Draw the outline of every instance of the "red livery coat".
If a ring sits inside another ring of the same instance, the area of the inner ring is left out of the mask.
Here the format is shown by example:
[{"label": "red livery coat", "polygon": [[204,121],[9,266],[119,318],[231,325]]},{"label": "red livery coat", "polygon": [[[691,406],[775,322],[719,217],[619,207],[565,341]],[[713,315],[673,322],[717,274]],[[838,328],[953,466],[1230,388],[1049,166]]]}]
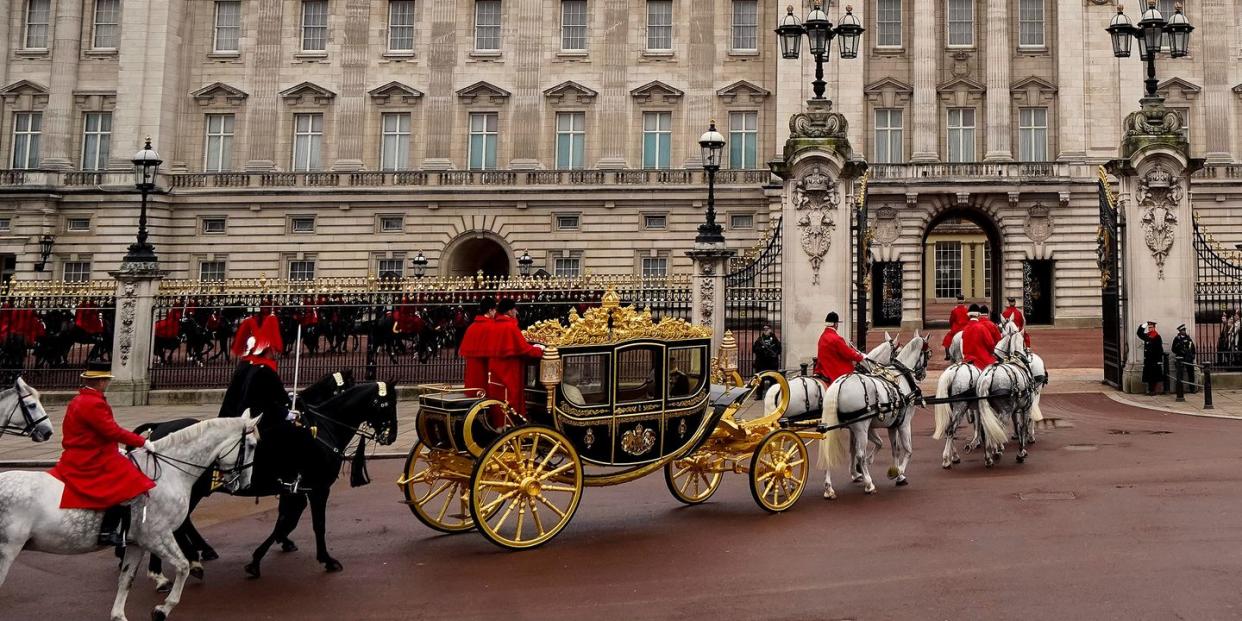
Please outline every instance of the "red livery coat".
[{"label": "red livery coat", "polygon": [[459,354],[465,361],[464,387],[468,389],[478,389],[486,393],[488,388],[488,358],[494,345],[493,340],[494,320],[486,315],[478,315],[466,329],[459,347]]},{"label": "red livery coat", "polygon": [[1015,306],[1011,306],[1002,311],[1002,317],[1011,321],[1015,324],[1018,329],[1023,331],[1024,346],[1030,348],[1030,335],[1024,331],[1025,325],[1025,318],[1023,312]]},{"label": "red livery coat", "polygon": [[253,336],[260,342],[265,341],[274,350],[278,352],[284,351],[278,318],[269,312],[258,315],[253,315],[244,319],[238,328],[231,347],[232,356],[240,357],[246,353],[246,344],[249,337]]},{"label": "red livery coat", "polygon": [[963,304],[959,304],[951,311],[950,318],[950,328],[943,338],[942,345],[944,349],[948,350],[955,335],[963,330],[966,324],[969,319],[967,307]]},{"label": "red livery coat", "polygon": [[[522,334],[516,319],[507,315],[498,315],[494,320],[491,339],[494,345],[492,356],[488,360],[488,369],[492,380],[488,386],[489,398],[507,400],[518,414],[525,415],[526,411],[525,394],[525,366],[527,361],[540,359],[542,354],[540,349],[530,344]],[[493,420],[493,423],[502,422]]]},{"label": "red livery coat", "polygon": [[980,320],[970,320],[963,330],[963,353],[964,361],[971,364],[980,369],[984,369],[995,361],[993,350],[999,339],[995,339],[992,330]]},{"label": "red livery coat", "polygon": [[46,334],[46,329],[43,323],[32,309],[14,309],[9,317],[8,330],[8,335],[17,335],[25,339],[28,344],[33,344]]},{"label": "red livery coat", "polygon": [[85,333],[91,335],[96,335],[100,334],[104,331],[104,327],[101,313],[97,306],[90,302],[85,302],[79,305],[75,312],[75,326]]},{"label": "red livery coat", "polygon": [[146,442],[143,438],[118,426],[111,409],[102,393],[90,388],[82,388],[77,396],[69,403],[63,423],[62,440],[63,452],[56,466],[48,472],[65,484],[60,508],[102,510],[129,500],[153,488],[155,484],[117,451],[117,444],[122,443],[130,447],[141,447]]},{"label": "red livery coat", "polygon": [[865,356],[850,345],[831,327],[826,327],[818,341],[818,356],[814,370],[816,374],[827,378],[831,381],[853,372],[856,363],[861,362]]},{"label": "red livery coat", "polygon": [[1003,334],[998,326],[987,317],[980,315],[979,322],[987,327],[993,339],[991,347],[993,347],[1003,339]]},{"label": "red livery coat", "polygon": [[179,308],[173,308],[168,311],[167,316],[155,323],[154,331],[156,338],[167,339],[179,339],[180,321],[183,311]]}]

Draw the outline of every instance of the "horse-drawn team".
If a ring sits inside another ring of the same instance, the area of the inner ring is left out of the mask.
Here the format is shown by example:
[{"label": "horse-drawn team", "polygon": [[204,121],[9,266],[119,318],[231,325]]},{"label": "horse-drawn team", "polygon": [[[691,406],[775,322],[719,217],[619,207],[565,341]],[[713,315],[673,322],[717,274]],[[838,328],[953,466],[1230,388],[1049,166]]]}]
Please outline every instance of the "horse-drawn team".
[{"label": "horse-drawn team", "polygon": [[[328,552],[325,539],[327,493],[349,459],[352,485],[366,484],[365,441],[392,444],[396,435],[396,388],[389,382],[355,382],[349,372],[332,373],[299,392],[287,392],[276,366],[288,340],[267,304],[262,311],[241,321],[229,348],[241,356],[216,419],[201,422],[188,419],[144,425],[132,433],[117,426],[104,394],[112,377],[109,362],[91,360],[82,376],[83,388],[69,404],[63,424],[64,451],[58,465],[49,472],[13,471],[0,474],[0,584],[21,549],[73,555],[116,544],[123,561],[112,619],[123,619],[126,596],[145,551],[153,555],[152,575],[170,595],[152,614],[162,620],[178,602],[188,574],[202,576],[201,562],[216,556],[187,517],[200,500],[217,490],[248,496],[279,496],[278,515],[272,533],[254,552],[245,570],[258,578],[261,560],[273,544],[296,550],[289,537],[308,504],[312,512],[318,560],[331,572],[342,567]],[[847,429],[854,435],[848,445],[850,472],[869,494],[875,490],[868,470],[878,429],[888,429],[895,459],[889,476],[904,486],[912,446],[910,428],[913,408],[928,401],[919,390],[931,356],[929,338],[918,334],[903,346],[889,337],[865,357],[836,333],[838,317],[830,312],[818,348],[817,377],[800,377],[768,390],[764,407],[771,412],[784,397],[782,426],[814,425],[822,434],[821,463],[828,467],[847,445],[835,436]],[[976,431],[968,446],[983,447],[989,466],[1011,437],[1019,442],[1019,462],[1032,436],[1030,421],[1038,418],[1038,390],[1048,375],[1024,341],[1020,313],[1006,317],[1003,328],[986,324],[978,308],[969,307],[947,340],[952,361],[937,386],[936,437],[947,437],[944,467],[957,461],[954,433],[959,423],[970,420]],[[528,342],[518,327],[515,302],[486,298],[465,331],[460,353],[466,360],[465,385],[506,404],[486,417],[493,428],[502,429],[524,418],[526,365],[543,357],[543,345]],[[19,379],[0,393],[0,415],[9,412],[0,429],[46,441],[52,431],[36,390]],[[174,566],[172,582],[160,575],[157,558]],[[836,497],[829,478],[825,479],[824,497]],[[129,454],[117,453],[117,443],[129,447]]]}]

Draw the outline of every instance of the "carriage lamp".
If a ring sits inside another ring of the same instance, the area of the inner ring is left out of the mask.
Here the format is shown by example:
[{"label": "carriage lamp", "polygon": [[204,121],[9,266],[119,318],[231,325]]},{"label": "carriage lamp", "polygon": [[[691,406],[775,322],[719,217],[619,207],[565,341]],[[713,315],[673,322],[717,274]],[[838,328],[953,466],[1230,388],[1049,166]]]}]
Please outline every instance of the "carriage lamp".
[{"label": "carriage lamp", "polygon": [[517,257],[517,261],[519,268],[520,275],[525,278],[530,276],[534,260],[529,254],[528,251],[524,250],[521,256]]},{"label": "carriage lamp", "polygon": [[716,221],[716,213],[714,203],[714,186],[715,174],[720,169],[721,157],[725,143],[723,135],[717,131],[714,120],[711,120],[708,131],[701,135],[699,142],[702,152],[703,167],[707,174],[708,188],[707,206],[705,222],[698,227],[698,233],[695,239],[695,244],[724,244],[724,240],[722,228]]},{"label": "carriage lamp", "polygon": [[149,193],[155,190],[157,173],[162,161],[152,146],[150,137],[148,137],[142,150],[136,153],[132,161],[134,168],[135,185],[141,195],[141,201],[137,241],[129,246],[128,251],[123,260],[126,263],[154,263],[157,259],[153,246],[148,242],[147,219],[147,198]]},{"label": "carriage lamp", "polygon": [[846,14],[839,25],[834,28],[827,15],[817,3],[802,22],[793,14],[793,6],[787,6],[787,13],[776,29],[783,59],[797,59],[800,54],[802,35],[806,35],[809,50],[816,62],[816,74],[813,83],[814,99],[823,101],[826,83],[823,79],[823,63],[828,62],[832,38],[839,38],[841,59],[853,59],[857,57],[860,38],[864,30],[856,16],[852,15],[852,6],[846,6]]},{"label": "carriage lamp", "polygon": [[541,361],[539,378],[540,382],[545,388],[547,392],[548,414],[554,413],[554,406],[556,390],[564,378],[564,362],[559,354],[559,350],[554,346],[549,345],[544,350]]},{"label": "carriage lamp", "polygon": [[719,360],[719,366],[726,383],[738,371],[738,345],[734,336],[731,331],[726,331],[721,342]]},{"label": "carriage lamp", "polygon": [[49,234],[44,234],[39,241],[39,246],[40,250],[39,261],[34,264],[34,271],[41,272],[45,269],[47,262],[51,255],[54,243],[54,237]]},{"label": "carriage lamp", "polygon": [[1184,14],[1181,4],[1175,5],[1175,13],[1167,19],[1158,10],[1156,0],[1148,0],[1148,9],[1143,13],[1136,27],[1126,15],[1122,5],[1117,5],[1117,12],[1107,29],[1112,39],[1114,55],[1119,58],[1129,57],[1131,50],[1131,37],[1138,40],[1140,59],[1146,62],[1145,92],[1147,97],[1156,97],[1158,82],[1155,69],[1156,54],[1161,51],[1161,40],[1164,35],[1168,35],[1168,52],[1173,59],[1186,56],[1188,52],[1190,35],[1194,28]]},{"label": "carriage lamp", "polygon": [[411,259],[411,268],[413,273],[416,278],[422,278],[425,276],[429,261],[420,250],[416,256]]}]

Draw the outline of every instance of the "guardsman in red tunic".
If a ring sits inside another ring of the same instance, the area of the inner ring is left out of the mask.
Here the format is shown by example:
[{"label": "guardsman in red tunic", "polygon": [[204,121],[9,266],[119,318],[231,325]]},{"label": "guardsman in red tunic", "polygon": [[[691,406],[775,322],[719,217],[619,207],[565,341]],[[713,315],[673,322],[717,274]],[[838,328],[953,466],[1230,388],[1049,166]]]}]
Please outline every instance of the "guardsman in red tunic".
[{"label": "guardsman in red tunic", "polygon": [[864,355],[856,350],[838,334],[836,330],[839,323],[839,315],[835,312],[829,312],[825,318],[826,326],[818,341],[816,366],[814,370],[816,375],[822,376],[831,382],[838,378],[854,371],[856,365],[864,360]]},{"label": "guardsman in red tunic", "polygon": [[1025,332],[1025,318],[1022,310],[1016,307],[1016,297],[1008,297],[1008,306],[1002,313],[1002,317],[1014,323],[1017,328],[1023,332],[1024,346],[1030,349],[1030,334]]},{"label": "guardsman in red tunic", "polygon": [[82,332],[90,336],[96,336],[102,334],[104,330],[102,315],[97,305],[88,300],[78,306],[75,312],[75,326]]},{"label": "guardsman in red tunic", "polygon": [[993,347],[1003,339],[1003,334],[997,324],[993,319],[990,311],[988,305],[979,305],[979,321],[988,328],[993,338]]},{"label": "guardsman in red tunic", "polygon": [[465,330],[458,352],[465,362],[464,388],[479,390],[481,395],[487,393],[489,367],[487,359],[495,345],[494,332],[494,322],[497,304],[495,298],[485,298],[479,303],[478,312],[473,321]]},{"label": "guardsman in red tunic", "polygon": [[171,340],[179,338],[180,330],[180,322],[182,315],[182,308],[174,307],[169,310],[165,318],[160,320],[155,323],[154,331],[156,338]]},{"label": "guardsman in red tunic", "polygon": [[957,304],[950,314],[950,328],[943,338],[942,345],[945,351],[946,360],[949,360],[949,350],[953,339],[956,334],[963,330],[968,320],[968,309],[964,301],[964,296],[959,292],[956,297]]},{"label": "guardsman in red tunic", "polygon": [[997,342],[991,330],[980,318],[980,307],[972,304],[969,309],[969,320],[963,331],[963,357],[964,361],[980,369],[984,369],[996,361],[993,350]]},{"label": "guardsman in red tunic", "polygon": [[248,354],[250,347],[249,343],[251,337],[256,337],[261,334],[267,337],[266,342],[276,351],[280,352],[284,351],[283,341],[280,330],[279,320],[274,313],[273,303],[270,298],[265,298],[261,303],[259,313],[246,318],[239,326],[230,350],[233,356],[240,358]]},{"label": "guardsman in red tunic", "polygon": [[[530,344],[523,335],[517,321],[518,312],[514,300],[507,298],[498,302],[496,315],[493,326],[492,340],[494,345],[491,356],[488,360],[488,371],[492,380],[488,383],[489,398],[507,401],[520,416],[526,414],[525,392],[525,368],[527,361],[538,360],[542,357],[543,346]],[[492,422],[494,427],[499,428],[504,422],[502,417],[497,417],[497,413],[492,411]]]},{"label": "guardsman in red tunic", "polygon": [[68,405],[63,424],[63,452],[57,464],[49,473],[65,485],[59,508],[73,509],[106,510],[99,538],[99,545],[123,545],[123,522],[130,509],[121,505],[153,488],[155,484],[128,459],[117,451],[118,442],[132,448],[153,449],[150,441],[120,427],[116,422],[104,393],[112,378],[110,362],[92,361],[81,376],[84,384],[79,393]]},{"label": "guardsman in red tunic", "polygon": [[45,326],[32,309],[26,308],[13,309],[10,319],[9,328],[9,334],[18,335],[26,340],[26,346],[32,346],[47,333]]}]

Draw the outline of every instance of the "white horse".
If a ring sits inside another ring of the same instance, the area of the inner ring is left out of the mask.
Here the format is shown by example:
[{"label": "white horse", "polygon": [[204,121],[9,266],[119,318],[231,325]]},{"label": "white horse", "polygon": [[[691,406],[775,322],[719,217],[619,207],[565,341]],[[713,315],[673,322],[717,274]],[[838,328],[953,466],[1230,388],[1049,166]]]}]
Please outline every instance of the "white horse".
[{"label": "white horse", "polygon": [[22,378],[18,377],[12,387],[0,391],[0,436],[7,434],[28,436],[35,442],[44,442],[51,438],[54,432],[49,416],[41,404],[39,392],[25,382]]},{"label": "white horse", "polygon": [[[894,461],[887,474],[900,487],[908,484],[905,472],[912,454],[911,430],[914,407],[922,398],[918,383],[926,376],[926,369],[930,356],[929,336],[923,337],[916,331],[915,336],[902,348],[891,365],[883,368],[876,374],[848,374],[835,380],[825,393],[820,428],[829,429],[821,441],[819,463],[826,471],[823,496],[827,499],[836,499],[836,493],[831,482],[831,467],[848,459],[852,471],[857,471],[865,492],[871,494],[877,490],[870,475],[867,447],[868,436],[873,428],[888,428]],[[845,428],[837,428],[844,418],[850,435],[849,448],[844,443]]]},{"label": "white horse", "polygon": [[[176,573],[172,590],[163,603],[152,611],[154,621],[163,621],[179,601],[189,567],[172,534],[186,518],[191,487],[204,471],[214,467],[224,472],[229,486],[241,489],[249,485],[250,469],[245,456],[254,454],[257,418],[250,418],[248,413],[240,418],[221,418],[205,421],[153,442],[154,454],[139,449],[130,456],[141,471],[156,482],[155,488],[131,502],[133,519],[111,616],[111,621],[124,621],[126,599],[145,551],[157,554],[172,564]],[[60,509],[64,484],[45,471],[9,471],[0,474],[0,585],[20,551],[26,549],[56,554],[81,554],[95,551],[103,511]]]},{"label": "white horse", "polygon": [[[1043,421],[1043,416],[1040,407],[1041,391],[1049,384],[1049,375],[1042,357],[1025,345],[1024,337],[1015,340],[1008,347],[1021,347],[1025,353],[1032,378],[1032,386],[1033,392],[1030,408],[1030,418],[1033,423]],[[1021,332],[1013,322],[1007,320],[1002,330],[1008,335]],[[1034,443],[1033,424],[1029,431],[1028,443]]]},{"label": "white horse", "polygon": [[[1027,446],[1033,436],[1032,423],[1043,418],[1033,419],[1032,406],[1035,390],[1032,370],[1023,345],[1022,332],[1011,330],[995,347],[994,352],[1001,361],[986,368],[980,375],[975,384],[981,418],[993,416],[1012,424],[1011,431],[1019,446],[1016,460],[1021,464],[1028,455]],[[986,452],[985,457],[997,457],[1003,452],[1005,436],[996,437],[993,433],[986,433],[980,439]]]}]

